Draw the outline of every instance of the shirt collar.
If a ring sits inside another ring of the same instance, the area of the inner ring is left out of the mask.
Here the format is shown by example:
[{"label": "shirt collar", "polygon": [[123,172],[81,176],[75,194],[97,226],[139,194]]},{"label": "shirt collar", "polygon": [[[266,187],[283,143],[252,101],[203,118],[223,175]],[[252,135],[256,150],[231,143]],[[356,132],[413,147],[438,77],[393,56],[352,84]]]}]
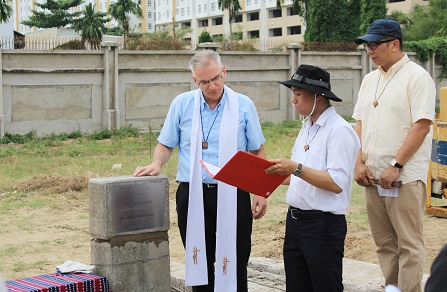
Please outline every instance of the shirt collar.
[{"label": "shirt collar", "polygon": [[[201,102],[201,111],[203,111],[205,109],[210,109],[208,104],[206,102],[203,95],[203,93],[202,91],[200,96]],[[225,90],[224,91],[222,97],[219,103],[216,107],[218,110],[221,106],[222,108],[225,104],[227,99],[227,96]],[[199,88],[198,90],[200,90]]]},{"label": "shirt collar", "polygon": [[386,72],[381,68],[383,67],[379,67],[379,71],[383,74],[381,75],[385,75],[389,74],[392,75],[400,69],[410,60],[407,54],[403,54],[405,55],[397,62],[391,66],[387,72]]},{"label": "shirt collar", "polygon": [[[318,119],[314,124],[319,125],[317,126],[322,127],[326,122],[332,114],[335,114],[335,110],[334,106],[331,105],[320,115]],[[307,129],[312,127],[311,121],[309,118],[305,124],[305,128]]]}]

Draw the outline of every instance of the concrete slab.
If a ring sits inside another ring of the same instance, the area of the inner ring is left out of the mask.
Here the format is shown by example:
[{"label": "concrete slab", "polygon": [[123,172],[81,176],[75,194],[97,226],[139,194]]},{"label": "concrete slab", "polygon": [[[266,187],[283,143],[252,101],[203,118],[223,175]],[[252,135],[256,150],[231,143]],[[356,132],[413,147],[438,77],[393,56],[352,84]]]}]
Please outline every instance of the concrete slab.
[{"label": "concrete slab", "polygon": [[[248,287],[250,292],[285,291],[285,275],[282,260],[257,257],[251,257],[248,266]],[[354,260],[345,258],[343,262],[344,266],[343,273],[343,279],[344,287],[346,292],[375,292],[384,291],[383,282],[383,277],[379,265]],[[172,291],[187,291],[184,286],[180,287],[184,282],[184,267],[182,264],[171,262],[171,274],[173,286]],[[424,274],[423,279],[423,289],[429,276],[430,275]]]}]

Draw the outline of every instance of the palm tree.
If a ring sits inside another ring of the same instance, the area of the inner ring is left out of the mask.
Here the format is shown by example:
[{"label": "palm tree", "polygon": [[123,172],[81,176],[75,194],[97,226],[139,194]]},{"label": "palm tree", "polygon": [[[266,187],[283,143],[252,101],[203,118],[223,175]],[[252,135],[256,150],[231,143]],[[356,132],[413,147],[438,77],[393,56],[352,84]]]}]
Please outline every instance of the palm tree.
[{"label": "palm tree", "polygon": [[0,0],[0,23],[4,23],[8,21],[8,19],[12,16],[12,12],[13,12],[12,8],[8,5],[7,0]]},{"label": "palm tree", "polygon": [[111,4],[109,7],[108,13],[121,25],[123,29],[124,41],[124,49],[126,49],[126,44],[129,33],[129,19],[131,14],[136,15],[139,19],[143,19],[143,13],[141,7],[137,4],[130,0],[117,0],[117,2]]},{"label": "palm tree", "polygon": [[99,49],[99,44],[102,38],[103,33],[105,33],[107,29],[105,24],[111,20],[109,18],[105,18],[107,15],[107,13],[101,11],[95,12],[95,5],[89,3],[81,13],[82,17],[75,20],[73,26],[76,32],[81,31],[82,42],[86,41],[90,43],[92,49]]},{"label": "palm tree", "polygon": [[233,37],[232,31],[232,27],[231,25],[232,21],[239,12],[241,10],[241,6],[240,5],[239,0],[218,0],[218,5],[221,10],[223,10],[227,9],[229,12],[230,35],[230,37],[231,41]]}]

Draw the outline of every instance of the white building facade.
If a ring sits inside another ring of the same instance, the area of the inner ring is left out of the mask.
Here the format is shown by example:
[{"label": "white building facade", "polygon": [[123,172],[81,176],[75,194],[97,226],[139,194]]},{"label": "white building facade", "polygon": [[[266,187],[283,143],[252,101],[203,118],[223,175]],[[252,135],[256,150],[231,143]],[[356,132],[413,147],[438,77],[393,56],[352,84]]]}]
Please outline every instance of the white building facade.
[{"label": "white building facade", "polygon": [[[152,33],[159,30],[173,30],[185,27],[191,27],[191,32],[184,37],[196,44],[200,35],[204,29],[213,36],[230,37],[230,28],[228,11],[222,11],[218,6],[218,0],[132,0],[143,9],[143,18],[139,19],[131,14],[131,32]],[[262,43],[271,42],[303,42],[305,27],[304,19],[293,12],[292,5],[293,0],[284,0],[280,9],[276,9],[276,0],[239,0],[242,8],[239,15],[233,21],[231,25],[232,33],[236,33],[244,39],[249,39],[253,38],[260,39]],[[30,18],[33,9],[38,9],[34,2],[42,3],[47,0],[15,0],[12,6],[14,10],[14,30],[24,34],[39,30],[38,28],[25,26],[20,22]],[[395,10],[407,13],[416,5],[427,5],[429,0],[389,0],[388,9],[390,13]],[[84,10],[85,5],[90,3],[94,4],[97,11],[107,12],[108,8],[115,0],[87,0],[78,7],[72,8],[72,11]],[[117,22],[113,20],[108,23],[108,27],[117,27]]]}]

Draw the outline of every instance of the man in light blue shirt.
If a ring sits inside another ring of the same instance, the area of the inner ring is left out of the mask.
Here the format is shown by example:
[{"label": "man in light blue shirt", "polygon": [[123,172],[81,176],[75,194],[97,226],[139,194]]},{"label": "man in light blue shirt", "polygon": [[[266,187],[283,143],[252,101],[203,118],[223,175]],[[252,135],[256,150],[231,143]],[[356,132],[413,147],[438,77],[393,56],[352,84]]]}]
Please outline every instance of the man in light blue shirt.
[{"label": "man in light blue shirt", "polygon": [[[225,164],[227,160],[239,150],[248,151],[265,159],[264,138],[254,103],[246,96],[235,92],[225,86],[226,68],[222,65],[220,57],[215,51],[205,50],[194,55],[190,62],[193,80],[199,89],[180,94],[173,101],[158,139],[151,164],[144,167],[138,166],[133,176],[154,175],[159,174],[163,165],[168,161],[174,148],[178,147],[179,158],[176,179],[180,183],[176,195],[176,199],[179,229],[186,252],[186,278],[187,286],[193,286],[193,291],[247,291],[247,266],[251,249],[252,220],[261,218],[265,213],[267,205],[265,197],[254,196],[251,204],[249,193],[224,184],[213,179],[209,175],[198,163],[199,159],[221,167]],[[200,268],[201,258],[206,248],[206,268]],[[203,236],[205,245],[199,240]],[[232,234],[224,237],[220,234]],[[191,224],[195,227],[186,229]],[[196,275],[205,271],[204,275]]]}]

